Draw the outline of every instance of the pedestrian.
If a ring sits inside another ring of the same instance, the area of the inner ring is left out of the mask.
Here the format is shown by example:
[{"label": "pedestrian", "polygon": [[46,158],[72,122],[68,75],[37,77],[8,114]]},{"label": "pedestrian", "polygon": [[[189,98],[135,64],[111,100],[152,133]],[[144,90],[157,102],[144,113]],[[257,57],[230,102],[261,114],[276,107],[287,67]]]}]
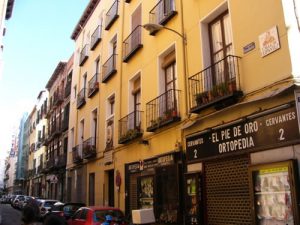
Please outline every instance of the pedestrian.
[{"label": "pedestrian", "polygon": [[40,217],[40,213],[38,205],[35,199],[30,199],[32,200],[29,200],[27,205],[23,208],[22,213],[22,219],[23,225],[36,225]]},{"label": "pedestrian", "polygon": [[110,224],[112,220],[112,216],[110,215],[106,215],[105,217],[105,221],[100,225],[110,225]]},{"label": "pedestrian", "polygon": [[48,215],[44,221],[43,225],[65,225],[66,223],[66,221],[62,218],[55,215],[49,215],[49,217]]}]

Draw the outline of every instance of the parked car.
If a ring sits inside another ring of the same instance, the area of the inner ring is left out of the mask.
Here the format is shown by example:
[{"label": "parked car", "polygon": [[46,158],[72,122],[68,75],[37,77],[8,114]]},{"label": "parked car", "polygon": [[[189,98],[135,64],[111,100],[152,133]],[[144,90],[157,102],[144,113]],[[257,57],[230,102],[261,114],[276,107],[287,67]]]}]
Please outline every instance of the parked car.
[{"label": "parked car", "polygon": [[44,217],[44,219],[51,215],[55,215],[59,217],[62,217],[66,222],[67,225],[67,220],[71,218],[74,214],[80,207],[84,207],[86,205],[83,203],[68,203],[56,202],[52,207],[46,214]]},{"label": "parked car", "polygon": [[14,208],[18,208],[19,204],[19,201],[23,201],[25,197],[24,195],[16,195],[11,204],[12,207]]},{"label": "parked car", "polygon": [[24,200],[19,202],[19,208],[22,209],[26,206],[29,200],[34,199],[34,197],[30,196],[25,196]]},{"label": "parked car", "polygon": [[43,220],[45,215],[46,215],[55,203],[59,201],[57,200],[42,199],[38,199],[37,201],[40,211],[40,216],[41,218],[39,219]]},{"label": "parked car", "polygon": [[120,209],[112,207],[108,207],[102,206],[104,207],[98,206],[90,206],[88,207],[82,207],[78,209],[75,213],[68,221],[68,225],[100,225],[105,221],[105,217],[108,215],[112,216],[112,220],[111,225],[116,225],[114,224],[121,225],[128,225],[128,224],[125,219],[125,217],[123,213]]},{"label": "parked car", "polygon": [[64,203],[58,202],[54,204],[49,214],[54,214],[58,216],[64,217],[67,220],[72,217],[77,210],[81,207],[87,206],[83,203],[75,203],[69,202],[71,203]]}]

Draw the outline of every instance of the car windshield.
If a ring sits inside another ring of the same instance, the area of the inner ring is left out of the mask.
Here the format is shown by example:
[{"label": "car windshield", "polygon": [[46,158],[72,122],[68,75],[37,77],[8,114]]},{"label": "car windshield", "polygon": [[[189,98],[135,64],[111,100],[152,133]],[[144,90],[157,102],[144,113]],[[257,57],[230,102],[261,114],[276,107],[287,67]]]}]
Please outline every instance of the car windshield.
[{"label": "car windshield", "polygon": [[93,218],[95,222],[104,221],[105,221],[105,216],[107,215],[111,215],[113,218],[113,220],[118,220],[123,218],[124,216],[122,212],[118,210],[95,210],[94,215],[93,213]]},{"label": "car windshield", "polygon": [[85,205],[83,204],[68,204],[63,207],[64,212],[74,212],[81,207]]},{"label": "car windshield", "polygon": [[44,206],[45,207],[52,207],[55,203],[55,201],[45,201]]}]

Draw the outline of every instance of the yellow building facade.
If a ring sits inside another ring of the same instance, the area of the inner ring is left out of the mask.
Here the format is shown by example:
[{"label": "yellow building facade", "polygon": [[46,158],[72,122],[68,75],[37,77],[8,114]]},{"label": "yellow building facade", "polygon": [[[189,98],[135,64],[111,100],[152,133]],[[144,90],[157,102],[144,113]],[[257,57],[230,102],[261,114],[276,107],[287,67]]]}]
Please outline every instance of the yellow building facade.
[{"label": "yellow building facade", "polygon": [[[146,1],[123,1],[91,0],[70,37],[75,41],[75,48],[70,113],[67,171],[67,188],[72,201],[83,201],[90,205],[107,205],[119,207],[129,216],[136,209],[153,208],[156,222],[163,224],[259,224],[283,221],[287,224],[298,224],[297,172],[299,141],[297,80],[300,74],[296,59],[299,46],[299,22],[291,13],[300,13],[296,5],[282,1],[190,1],[176,0]],[[278,201],[272,205],[266,196],[272,193]],[[284,203],[280,201],[283,195],[289,200]]]}]

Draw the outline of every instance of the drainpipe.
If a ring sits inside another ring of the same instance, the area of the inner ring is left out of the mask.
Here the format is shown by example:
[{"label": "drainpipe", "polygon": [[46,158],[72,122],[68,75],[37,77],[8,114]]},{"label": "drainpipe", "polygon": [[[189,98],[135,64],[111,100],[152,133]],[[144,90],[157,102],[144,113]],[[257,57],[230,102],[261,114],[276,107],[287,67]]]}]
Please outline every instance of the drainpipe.
[{"label": "drainpipe", "polygon": [[183,36],[182,41],[183,60],[184,78],[184,92],[185,110],[185,116],[188,118],[190,116],[188,112],[189,110],[189,106],[188,97],[189,89],[187,80],[188,76],[188,71],[187,52],[187,38],[185,32],[184,25],[183,6],[183,0],[180,0],[180,5],[181,11],[180,15],[181,23],[181,32]]}]

